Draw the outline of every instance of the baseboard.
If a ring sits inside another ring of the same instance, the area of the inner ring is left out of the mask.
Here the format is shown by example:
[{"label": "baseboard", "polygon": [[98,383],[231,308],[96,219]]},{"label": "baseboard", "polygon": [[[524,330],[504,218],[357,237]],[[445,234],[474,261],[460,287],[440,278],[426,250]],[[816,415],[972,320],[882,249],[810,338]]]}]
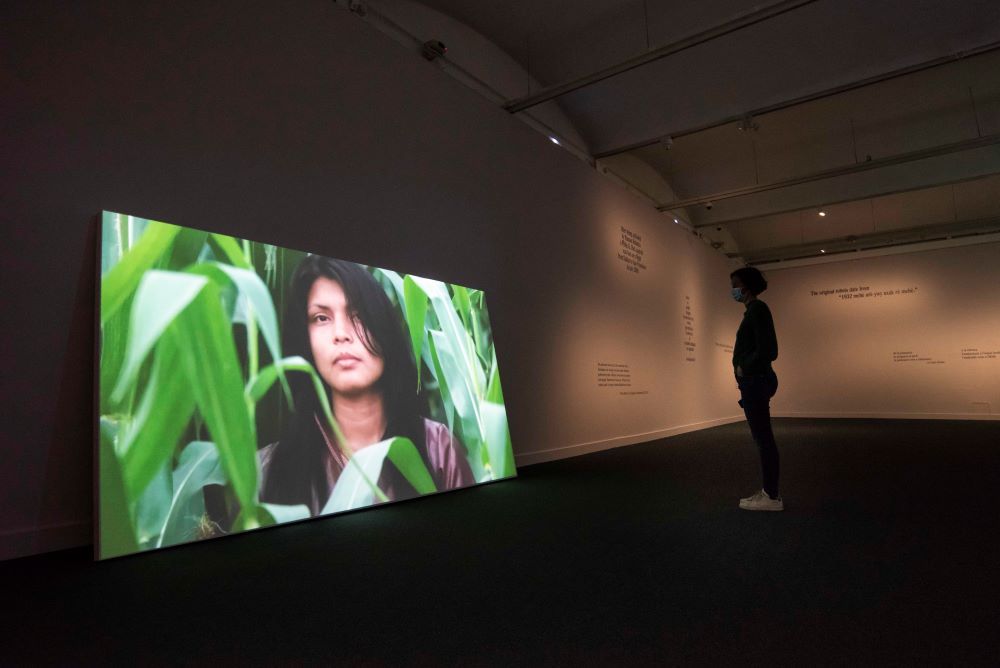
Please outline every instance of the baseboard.
[{"label": "baseboard", "polygon": [[0,561],[92,544],[92,524],[88,521],[67,522],[56,523],[35,527],[0,530]]},{"label": "baseboard", "polygon": [[901,412],[808,412],[776,411],[772,410],[771,415],[776,418],[845,418],[868,419],[941,420],[978,420],[993,421],[1000,420],[1000,414],[990,413],[923,413]]},{"label": "baseboard", "polygon": [[737,422],[744,421],[746,416],[740,415],[714,419],[648,432],[617,437],[524,453],[516,454],[515,461],[518,466],[523,466],[566,458],[585,454],[669,437],[700,430]]}]

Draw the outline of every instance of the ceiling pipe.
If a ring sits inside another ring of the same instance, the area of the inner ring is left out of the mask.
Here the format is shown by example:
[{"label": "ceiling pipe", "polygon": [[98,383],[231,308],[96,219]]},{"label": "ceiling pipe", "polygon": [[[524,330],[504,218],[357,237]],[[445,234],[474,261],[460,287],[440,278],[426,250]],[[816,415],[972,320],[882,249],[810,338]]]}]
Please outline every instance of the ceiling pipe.
[{"label": "ceiling pipe", "polygon": [[783,101],[738,114],[732,115],[682,130],[669,133],[621,147],[600,152],[593,155],[597,160],[658,144],[668,139],[675,140],[680,137],[743,121],[748,117],[755,118],[766,114],[862,88],[868,86],[981,55],[1000,49],[1000,40],[969,49],[851,82],[839,85],[813,93]]},{"label": "ceiling pipe", "polygon": [[517,113],[579,89],[686,50],[775,17],[806,5],[811,4],[819,0],[785,0],[680,40],[586,76],[548,87],[536,93],[506,102],[503,106],[509,113]]},{"label": "ceiling pipe", "polygon": [[870,160],[845,167],[826,170],[791,179],[719,192],[690,198],[676,200],[656,207],[661,211],[671,211],[690,206],[711,203],[828,179],[930,158],[990,146],[1000,143],[1000,134],[994,134],[967,140],[946,144],[883,158]]}]

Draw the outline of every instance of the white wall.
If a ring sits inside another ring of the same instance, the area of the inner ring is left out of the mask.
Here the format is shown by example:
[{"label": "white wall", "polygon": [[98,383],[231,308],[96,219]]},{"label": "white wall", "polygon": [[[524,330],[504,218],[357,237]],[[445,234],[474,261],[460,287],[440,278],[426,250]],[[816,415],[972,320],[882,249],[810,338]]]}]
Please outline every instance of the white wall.
[{"label": "white wall", "polygon": [[[771,405],[776,416],[1000,419],[1000,244],[990,243],[764,272],[771,286],[762,297],[773,311],[779,343],[779,357],[775,365],[781,386]],[[844,294],[852,298],[818,292],[868,287]]]},{"label": "white wall", "polygon": [[[107,209],[304,249],[482,288],[488,295],[516,456],[521,464],[715,424],[737,415],[727,356],[714,342],[732,342],[739,306],[726,301],[728,265],[724,259],[639,200],[414,54],[331,2],[250,0],[211,2],[95,1],[44,6],[34,2],[3,3],[0,26],[7,56],[0,74],[0,98],[4,99],[0,176],[5,236],[0,263],[0,328],[3,461],[0,465],[0,559],[86,543],[90,540],[96,214]],[[635,395],[597,386],[597,362],[631,364]],[[642,235],[646,271],[632,275],[618,258],[622,225]],[[695,324],[696,362],[683,361],[683,295],[689,295]]]},{"label": "white wall", "polygon": [[[589,223],[582,220],[574,235],[579,246],[577,270],[561,277],[567,281],[554,292],[542,335],[533,346],[545,360],[538,368],[538,380],[554,379],[549,392],[529,391],[541,438],[535,447],[517,451],[519,463],[528,463],[656,438],[742,419],[732,375],[732,346],[743,308],[729,298],[729,262],[698,239],[657,215],[648,215],[641,205],[635,212],[628,195],[614,194],[627,209],[595,197]],[[644,269],[634,274],[620,258],[622,227],[641,236]],[[630,381],[627,387],[600,387],[597,364],[627,365]],[[693,331],[687,338],[684,323],[690,322]],[[691,353],[684,340],[695,343]]]}]

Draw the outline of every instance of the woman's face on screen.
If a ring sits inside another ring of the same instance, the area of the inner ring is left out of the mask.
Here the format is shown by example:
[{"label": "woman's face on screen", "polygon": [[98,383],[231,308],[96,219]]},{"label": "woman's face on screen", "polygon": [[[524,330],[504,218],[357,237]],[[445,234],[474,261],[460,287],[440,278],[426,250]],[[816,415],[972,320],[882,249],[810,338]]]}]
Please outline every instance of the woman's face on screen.
[{"label": "woman's face on screen", "polygon": [[320,277],[315,280],[309,292],[307,303],[307,320],[311,348],[318,373],[334,393],[348,396],[361,394],[372,390],[384,371],[384,359],[369,351],[365,344],[369,336],[361,322],[349,308],[346,296],[340,284],[328,278]]}]

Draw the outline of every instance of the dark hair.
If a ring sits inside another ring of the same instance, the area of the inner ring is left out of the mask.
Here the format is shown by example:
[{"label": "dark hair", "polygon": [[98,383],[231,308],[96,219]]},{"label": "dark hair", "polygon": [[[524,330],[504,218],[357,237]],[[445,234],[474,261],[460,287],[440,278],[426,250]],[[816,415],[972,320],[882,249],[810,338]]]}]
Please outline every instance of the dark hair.
[{"label": "dark hair", "polygon": [[762,274],[757,268],[751,267],[744,267],[731,272],[730,277],[737,277],[749,291],[756,296],[762,293],[766,290],[768,285],[766,280]]},{"label": "dark hair", "polygon": [[[370,272],[358,264],[317,255],[308,255],[300,262],[293,275],[283,323],[283,354],[287,356],[299,355],[314,364],[308,329],[307,301],[310,290],[318,278],[327,278],[339,284],[345,293],[348,308],[363,325],[362,342],[369,351],[382,358],[385,367],[377,385],[382,394],[387,421],[386,436],[405,436],[414,443],[429,469],[423,420],[426,409],[425,400],[418,394],[417,369],[412,356],[410,339],[399,313]],[[324,424],[324,413],[311,380],[303,373],[288,374],[295,410],[285,421],[280,440],[274,447],[266,483],[261,495],[271,502],[287,504],[309,504],[314,490],[324,489],[327,483],[325,470],[326,444],[316,424],[317,415]],[[325,400],[331,401],[328,387]]]}]

